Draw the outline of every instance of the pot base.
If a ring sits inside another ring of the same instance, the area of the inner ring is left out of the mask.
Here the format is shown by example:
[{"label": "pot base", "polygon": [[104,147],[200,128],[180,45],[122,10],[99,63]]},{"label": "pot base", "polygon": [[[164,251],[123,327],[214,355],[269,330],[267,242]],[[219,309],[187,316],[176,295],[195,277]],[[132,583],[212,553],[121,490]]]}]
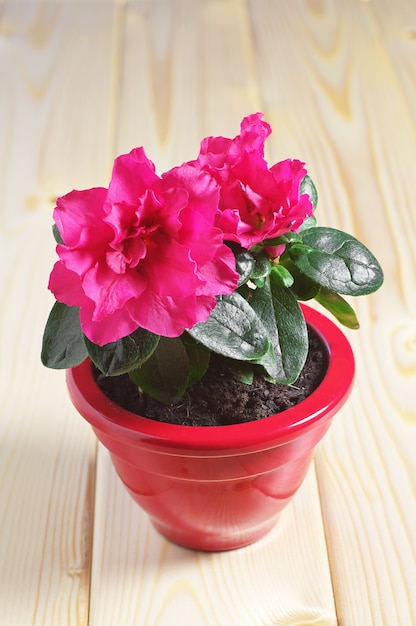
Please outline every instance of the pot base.
[{"label": "pot base", "polygon": [[166,539],[179,546],[190,549],[208,552],[230,551],[251,545],[266,535],[273,529],[277,522],[280,514],[274,518],[270,519],[255,527],[240,533],[234,529],[231,534],[219,534],[217,530],[210,531],[206,529],[199,534],[192,533],[177,527],[168,526],[152,519],[151,522],[154,528]]},{"label": "pot base", "polygon": [[[173,455],[162,458],[160,454],[142,452],[140,461],[130,453],[130,463],[111,453],[113,464],[132,498],[148,513],[153,525],[165,538],[184,547],[206,551],[219,551],[236,549],[250,544],[258,540],[273,528],[281,511],[288,503],[303,481],[311,462],[314,444],[323,436],[322,428],[316,428],[313,432],[293,442],[259,453],[218,458],[190,457],[186,458]],[[154,472],[149,472],[146,465],[152,465]],[[323,424],[325,431],[329,424]]]}]

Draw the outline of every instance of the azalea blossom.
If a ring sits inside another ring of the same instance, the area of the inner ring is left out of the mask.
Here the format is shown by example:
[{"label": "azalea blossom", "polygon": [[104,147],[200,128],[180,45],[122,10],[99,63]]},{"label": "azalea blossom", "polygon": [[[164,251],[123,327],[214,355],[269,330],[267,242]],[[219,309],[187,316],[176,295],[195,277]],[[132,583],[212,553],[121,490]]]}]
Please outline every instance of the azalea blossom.
[{"label": "azalea blossom", "polygon": [[233,139],[222,137],[207,137],[202,141],[198,158],[192,165],[210,173],[220,185],[220,201],[216,224],[223,230],[225,240],[235,241],[248,248],[267,239],[276,238],[290,231],[297,231],[307,217],[312,216],[313,208],[309,195],[300,193],[300,183],[307,173],[303,163],[297,160],[288,159],[269,167],[264,157],[264,144],[271,131],[270,126],[262,120],[262,114],[256,113],[244,118],[241,124],[241,132]]},{"label": "azalea blossom", "polygon": [[219,202],[219,187],[209,174],[185,164],[157,177],[153,163],[146,156],[142,147],[116,158],[109,188],[97,188],[81,191],[73,191],[58,199],[53,217],[64,243],[57,244],[58,259],[50,276],[49,287],[58,301],[70,306],[79,306],[81,326],[86,336],[99,346],[116,341],[140,327],[166,337],[179,336],[186,329],[207,319],[216,304],[218,295],[231,293],[236,289],[238,280],[233,253],[224,243],[222,231],[214,224]]},{"label": "azalea blossom", "polygon": [[[313,218],[306,229],[301,227],[312,214],[318,194],[301,161],[288,159],[269,166],[264,157],[264,145],[272,130],[259,113],[244,117],[237,137],[207,137],[202,141],[198,158],[158,176],[142,147],[116,158],[109,186],[71,192],[58,199],[54,212],[57,258],[48,283],[56,299],[44,331],[41,356],[43,364],[56,369],[76,368],[88,357],[105,376],[117,376],[127,373],[142,392],[163,403],[176,404],[187,390],[204,376],[212,352],[235,363],[235,373],[249,381],[255,374],[282,384],[291,384],[298,379],[309,350],[307,322],[297,300],[315,298],[349,328],[359,328],[355,313],[341,295],[366,295],[378,289],[383,281],[383,271],[370,251],[351,235],[332,228],[319,227]],[[287,335],[283,344],[280,340],[282,327]]]}]

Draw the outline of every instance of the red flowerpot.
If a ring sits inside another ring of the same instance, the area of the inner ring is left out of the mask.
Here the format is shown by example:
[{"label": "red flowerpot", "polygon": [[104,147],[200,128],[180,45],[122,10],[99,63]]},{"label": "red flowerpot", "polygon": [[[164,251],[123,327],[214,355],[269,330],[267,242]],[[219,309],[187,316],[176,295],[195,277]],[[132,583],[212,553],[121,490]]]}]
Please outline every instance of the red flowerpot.
[{"label": "red flowerpot", "polygon": [[303,306],[307,322],[320,335],[328,349],[329,365],[325,378],[316,390],[300,404],[281,413],[253,422],[215,427],[182,426],[163,423],[130,413],[111,402],[96,385],[89,360],[67,372],[67,382],[72,402],[81,415],[91,424],[99,440],[108,449],[117,472],[134,499],[149,515],[155,528],[168,539],[185,547],[213,551],[233,549],[255,542],[273,527],[281,510],[290,500],[302,482],[308,470],[315,447],[327,431],[334,415],[345,402],[352,388],[354,373],[354,358],[349,342],[334,323],[313,309]]}]

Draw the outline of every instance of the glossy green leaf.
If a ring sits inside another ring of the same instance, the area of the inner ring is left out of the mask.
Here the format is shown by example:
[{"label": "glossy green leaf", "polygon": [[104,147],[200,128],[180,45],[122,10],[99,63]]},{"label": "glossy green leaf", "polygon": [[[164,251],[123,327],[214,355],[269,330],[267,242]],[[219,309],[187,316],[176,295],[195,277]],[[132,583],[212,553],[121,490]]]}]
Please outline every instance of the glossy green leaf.
[{"label": "glossy green leaf", "polygon": [[73,367],[81,363],[88,355],[84,339],[79,320],[79,307],[70,307],[57,301],[53,307],[48,318],[43,337],[41,356],[42,363],[49,368],[58,369],[65,369]]},{"label": "glossy green leaf", "polygon": [[354,310],[353,309],[346,300],[339,295],[323,287],[322,287],[314,299],[318,302],[331,313],[332,313],[337,320],[345,326],[351,329],[359,329],[359,323]]},{"label": "glossy green leaf", "polygon": [[317,223],[317,219],[313,216],[309,216],[311,217],[306,218],[299,229],[299,233],[302,234],[302,232],[310,228],[315,227]]},{"label": "glossy green leaf", "polygon": [[383,281],[383,272],[378,262],[372,253],[360,242],[352,236],[332,228],[318,227],[306,230],[302,234],[304,246],[295,245],[289,251],[292,260],[301,271],[315,282],[331,291],[338,293],[357,296],[372,293],[380,287]]},{"label": "glossy green leaf", "polygon": [[57,224],[53,224],[52,229],[53,235],[56,242],[56,243],[60,244],[64,244],[64,242],[56,225]]},{"label": "glossy green leaf", "polygon": [[289,253],[285,252],[285,254],[281,257],[280,262],[290,273],[294,280],[294,281],[290,288],[292,292],[298,300],[306,301],[315,298],[322,286],[319,285],[307,276],[301,272],[291,259]]},{"label": "glossy green leaf", "polygon": [[251,253],[246,250],[242,250],[241,252],[237,253],[235,258],[236,262],[236,269],[240,276],[239,282],[238,284],[239,286],[245,283],[249,278],[251,273],[254,268],[255,264],[255,259]]},{"label": "glossy green leaf", "polygon": [[131,369],[137,367],[146,361],[157,347],[160,337],[144,329],[140,328],[131,334],[115,342],[108,343],[103,346],[98,346],[85,338],[88,353],[91,359],[101,372],[108,376],[116,376],[127,372]]},{"label": "glossy green leaf", "polygon": [[211,350],[228,357],[239,360],[250,360],[259,359],[268,352],[270,345],[264,328],[248,302],[237,292],[226,296],[220,297],[216,306],[207,321],[196,325],[188,331],[191,336]]},{"label": "glossy green leaf", "polygon": [[301,182],[299,192],[301,194],[305,194],[309,195],[314,210],[316,209],[318,202],[318,194],[315,186],[312,180],[309,175],[306,175]]},{"label": "glossy green leaf", "polygon": [[274,379],[284,384],[291,384],[297,379],[306,359],[308,344],[307,329],[303,314],[295,298],[289,289],[281,286],[272,273],[264,288],[255,290],[251,300],[252,306],[265,328],[272,343],[273,351],[273,363],[271,363],[269,354],[255,362],[264,367],[269,375]]},{"label": "glossy green leaf", "polygon": [[294,260],[299,258],[306,257],[315,250],[309,246],[308,246],[303,243],[295,243],[288,248],[288,252],[290,256],[290,258]]},{"label": "glossy green leaf", "polygon": [[161,337],[157,347],[148,360],[143,363],[142,366],[129,372],[130,377],[135,383],[139,387],[145,392],[160,402],[167,404],[175,404],[181,399],[187,388],[189,379],[189,361],[187,352],[180,338],[171,338]]},{"label": "glossy green leaf", "polygon": [[264,327],[270,342],[270,349],[260,358],[254,362],[263,366],[270,377],[274,380],[281,380],[285,378],[279,341],[279,337],[276,322],[272,295],[270,287],[270,281],[268,278],[262,288],[253,290],[250,299],[250,304],[253,310]]},{"label": "glossy green leaf", "polygon": [[282,287],[289,288],[293,285],[294,279],[292,275],[288,269],[281,264],[277,264],[272,267],[273,280]]},{"label": "glossy green leaf", "polygon": [[308,349],[308,335],[306,322],[302,311],[296,298],[289,289],[283,287],[273,280],[273,274],[270,283],[278,337],[279,348],[281,356],[282,370],[282,374],[279,378],[279,382],[286,384],[292,384],[298,377],[306,360]]},{"label": "glossy green leaf", "polygon": [[200,343],[198,342],[186,332],[180,337],[187,353],[189,361],[189,376],[188,385],[189,387],[193,385],[204,376],[208,368],[211,354],[210,350]]},{"label": "glossy green leaf", "polygon": [[263,252],[255,257],[255,264],[251,272],[250,278],[256,285],[262,286],[266,277],[270,274],[272,267],[269,259],[263,251]]},{"label": "glossy green leaf", "polygon": [[301,243],[302,241],[301,236],[297,233],[291,230],[290,232],[275,238],[264,240],[264,245],[269,246],[275,246],[283,244],[288,245],[294,243]]}]

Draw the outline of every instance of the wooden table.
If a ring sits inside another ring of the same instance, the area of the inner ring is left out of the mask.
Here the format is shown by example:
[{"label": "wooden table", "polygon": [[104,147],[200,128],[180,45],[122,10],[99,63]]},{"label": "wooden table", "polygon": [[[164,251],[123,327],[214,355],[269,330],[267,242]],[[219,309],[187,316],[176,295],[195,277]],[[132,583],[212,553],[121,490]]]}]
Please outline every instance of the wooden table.
[{"label": "wooden table", "polygon": [[[160,626],[164,625],[411,626],[416,624],[415,524],[416,326],[416,10],[415,0],[144,0],[84,1],[0,0],[0,224],[1,282],[0,625],[5,626]],[[357,356],[356,388],[320,447],[306,483],[268,536],[251,547],[223,554],[198,553],[170,545],[157,534],[117,480],[107,455],[68,401],[63,373],[43,369],[39,355],[44,323],[53,300],[46,287],[55,254],[50,229],[55,198],[67,191],[108,184],[113,157],[142,144],[160,172],[197,155],[200,139],[208,134],[234,136],[244,115],[262,110],[275,131],[267,144],[270,163],[290,156],[304,160],[320,192],[319,223],[347,230],[367,243],[385,268],[385,285],[378,293],[355,302],[362,330],[348,332]]]}]

